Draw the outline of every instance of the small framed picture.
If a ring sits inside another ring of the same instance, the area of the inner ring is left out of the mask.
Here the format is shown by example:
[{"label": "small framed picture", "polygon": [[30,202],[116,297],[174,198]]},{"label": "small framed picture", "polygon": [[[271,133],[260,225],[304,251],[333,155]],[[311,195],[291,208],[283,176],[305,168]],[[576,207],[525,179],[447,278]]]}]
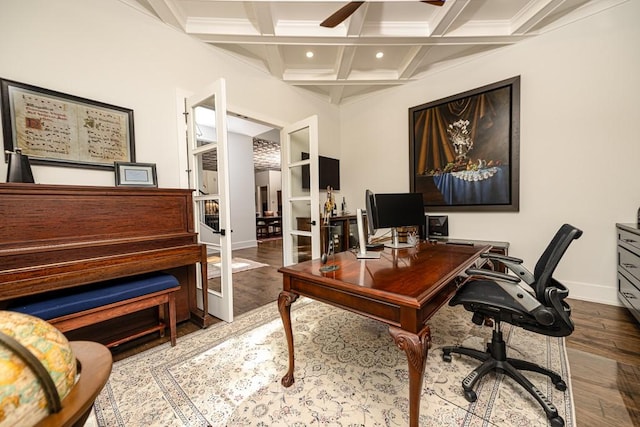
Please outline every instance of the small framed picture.
[{"label": "small framed picture", "polygon": [[140,163],[115,162],[115,178],[116,186],[136,186],[157,187],[156,164]]}]

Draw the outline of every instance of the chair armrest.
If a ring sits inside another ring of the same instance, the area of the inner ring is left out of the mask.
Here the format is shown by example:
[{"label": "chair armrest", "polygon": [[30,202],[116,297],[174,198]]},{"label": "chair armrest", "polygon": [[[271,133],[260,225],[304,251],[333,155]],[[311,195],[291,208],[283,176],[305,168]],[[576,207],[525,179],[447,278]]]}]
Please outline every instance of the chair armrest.
[{"label": "chair armrest", "polygon": [[565,332],[562,336],[569,335],[574,329],[574,324],[570,318],[570,308],[563,300],[568,296],[569,292],[565,286],[554,280],[554,286],[551,286],[545,289],[545,298],[553,307],[565,326]]},{"label": "chair armrest", "polygon": [[515,264],[521,264],[524,260],[514,257],[490,252],[486,252],[481,254],[481,258],[488,258],[506,263],[507,262]]},{"label": "chair armrest", "polygon": [[519,283],[521,279],[518,277],[490,270],[473,268],[469,268],[464,272],[469,276],[479,276],[497,280],[507,281],[513,283]]},{"label": "chair armrest", "polygon": [[533,274],[529,270],[522,266],[523,260],[518,258],[513,257],[504,255],[487,252],[482,254],[481,253],[481,258],[485,258],[493,261],[497,261],[502,263],[510,270],[523,280],[526,283],[530,285],[535,281]]}]

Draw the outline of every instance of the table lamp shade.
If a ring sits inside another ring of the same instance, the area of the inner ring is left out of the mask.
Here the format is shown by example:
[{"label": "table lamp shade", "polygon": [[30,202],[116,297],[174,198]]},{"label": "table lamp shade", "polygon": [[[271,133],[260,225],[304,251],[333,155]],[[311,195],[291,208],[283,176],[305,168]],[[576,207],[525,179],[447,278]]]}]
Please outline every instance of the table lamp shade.
[{"label": "table lamp shade", "polygon": [[7,175],[7,182],[35,183],[29,161],[28,156],[22,154],[20,149],[16,149],[16,152],[8,152],[9,156]]}]

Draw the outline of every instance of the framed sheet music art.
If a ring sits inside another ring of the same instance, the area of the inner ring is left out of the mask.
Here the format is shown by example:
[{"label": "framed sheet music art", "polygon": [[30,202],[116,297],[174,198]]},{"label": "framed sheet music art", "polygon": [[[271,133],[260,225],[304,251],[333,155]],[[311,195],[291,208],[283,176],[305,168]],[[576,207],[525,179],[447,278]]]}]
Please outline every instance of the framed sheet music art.
[{"label": "framed sheet music art", "polygon": [[0,79],[1,108],[5,150],[12,151],[19,149],[28,156],[32,164],[38,164],[97,169],[114,169],[114,161],[135,162],[133,115],[133,110],[75,96],[5,79]]}]

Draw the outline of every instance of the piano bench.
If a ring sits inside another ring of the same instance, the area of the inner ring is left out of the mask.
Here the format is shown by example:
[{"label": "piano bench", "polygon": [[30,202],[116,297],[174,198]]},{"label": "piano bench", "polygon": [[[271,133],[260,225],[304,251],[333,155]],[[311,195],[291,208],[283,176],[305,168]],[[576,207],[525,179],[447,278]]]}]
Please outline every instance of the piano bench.
[{"label": "piano bench", "polygon": [[110,348],[156,331],[160,332],[160,336],[164,336],[166,325],[169,325],[171,345],[176,346],[176,305],[175,296],[180,287],[178,280],[173,276],[165,273],[155,273],[145,275],[123,278],[85,286],[79,293],[77,289],[58,291],[21,300],[6,309],[32,315],[43,319],[52,324],[62,332],[66,332],[121,316],[157,306],[159,310],[159,319],[158,324],[104,345]]}]

